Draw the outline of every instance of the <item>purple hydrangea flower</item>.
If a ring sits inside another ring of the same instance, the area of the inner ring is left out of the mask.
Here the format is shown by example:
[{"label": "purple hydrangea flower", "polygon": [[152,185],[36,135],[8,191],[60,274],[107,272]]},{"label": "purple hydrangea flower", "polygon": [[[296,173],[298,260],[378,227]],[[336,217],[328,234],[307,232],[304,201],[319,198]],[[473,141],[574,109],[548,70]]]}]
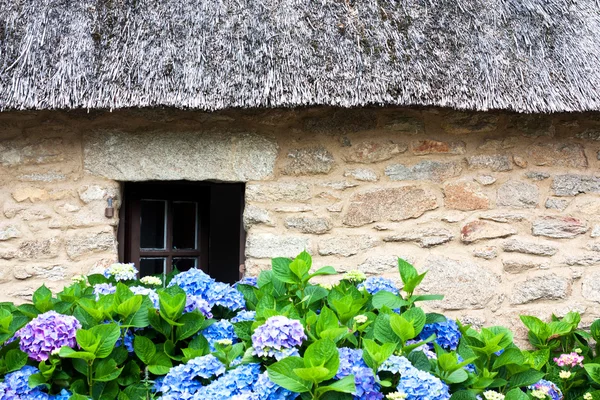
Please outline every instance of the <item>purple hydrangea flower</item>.
[{"label": "purple hydrangea flower", "polygon": [[251,321],[255,320],[256,315],[256,311],[250,311],[242,310],[237,313],[230,321],[233,323],[241,322],[246,321]]},{"label": "purple hydrangea flower", "polygon": [[[428,359],[437,359],[437,355],[432,349],[428,343],[426,343],[412,350],[415,351],[420,351],[424,353]],[[421,341],[422,340],[408,340],[406,343],[407,347],[409,345],[415,344]]]},{"label": "purple hydrangea flower", "polygon": [[540,390],[544,392],[553,400],[562,400],[564,397],[561,390],[557,386],[557,385],[550,381],[543,379],[532,385],[528,389],[536,390]]},{"label": "purple hydrangea flower", "polygon": [[260,357],[274,357],[281,356],[282,351],[291,349],[301,345],[307,337],[304,332],[304,328],[299,321],[290,319],[284,316],[274,316],[267,319],[264,324],[258,327],[252,335],[253,353]]},{"label": "purple hydrangea flower", "polygon": [[159,297],[157,293],[154,289],[147,288],[142,286],[135,286],[128,288],[136,295],[148,296],[148,297],[152,303],[155,309],[159,309]]},{"label": "purple hydrangea flower", "polygon": [[354,375],[356,390],[353,394],[353,398],[357,400],[361,399],[374,400],[379,400],[384,398],[383,394],[379,392],[380,387],[376,380],[372,369],[367,366],[362,357],[362,350],[358,349],[343,348],[339,348],[340,363],[336,378],[341,379],[349,375]]},{"label": "purple hydrangea flower", "polygon": [[207,380],[225,373],[225,365],[220,362],[217,358],[210,354],[204,356],[198,357],[191,360],[184,364],[179,365],[170,369],[169,373],[164,377],[157,388],[157,390],[167,397],[182,399],[188,399],[202,387],[202,383],[198,378]]},{"label": "purple hydrangea flower", "polygon": [[395,356],[393,355],[380,366],[379,371],[387,371],[396,374],[400,374],[401,378],[397,387],[397,391],[407,394],[407,399],[416,400],[448,400],[450,395],[448,386],[438,378],[426,372],[417,369],[404,357]]},{"label": "purple hydrangea flower", "polygon": [[49,395],[41,391],[42,386],[31,388],[29,387],[28,382],[29,377],[34,374],[39,372],[38,368],[26,365],[19,370],[7,374],[4,378],[4,382],[0,383],[0,399],[5,400],[17,400],[21,399],[36,400],[44,400],[49,399]]},{"label": "purple hydrangea flower", "polygon": [[436,336],[435,342],[441,347],[447,350],[456,350],[460,340],[461,334],[455,321],[451,319],[447,319],[445,322],[426,324],[419,335],[419,340],[425,340],[433,334],[437,335]]},{"label": "purple hydrangea flower", "polygon": [[206,299],[206,293],[211,286],[215,283],[215,280],[199,269],[194,268],[180,273],[173,277],[168,286],[177,285],[185,291],[187,295],[200,296]]},{"label": "purple hydrangea flower", "polygon": [[229,309],[233,311],[245,308],[245,301],[243,295],[233,287],[225,283],[220,282],[216,282],[208,288],[205,294],[205,297],[211,307],[218,305]]},{"label": "purple hydrangea flower", "polygon": [[24,352],[28,354],[30,358],[39,361],[47,360],[52,352],[59,349],[64,346],[75,347],[76,343],[75,334],[77,330],[81,328],[81,324],[75,317],[62,315],[52,311],[48,311],[35,318],[16,333],[20,340],[20,349]]},{"label": "purple hydrangea flower", "polygon": [[101,295],[105,295],[112,294],[116,293],[116,287],[113,285],[109,283],[105,283],[101,284],[97,284],[93,286],[93,292],[96,296],[96,301],[98,301]]},{"label": "purple hydrangea flower", "polygon": [[211,307],[208,302],[199,296],[189,295],[186,298],[186,305],[184,309],[184,313],[188,313],[197,310],[201,312],[206,318],[211,318],[214,316],[211,312]]},{"label": "purple hydrangea flower", "polygon": [[229,321],[225,320],[220,320],[215,322],[209,326],[205,329],[200,332],[207,340],[209,344],[211,351],[215,351],[214,343],[219,340],[228,339],[235,343],[238,339],[235,333],[233,325]]},{"label": "purple hydrangea flower", "polygon": [[389,279],[381,277],[374,276],[368,278],[357,286],[359,289],[364,288],[369,294],[373,295],[380,291],[387,291],[398,295],[399,291],[393,281]]}]

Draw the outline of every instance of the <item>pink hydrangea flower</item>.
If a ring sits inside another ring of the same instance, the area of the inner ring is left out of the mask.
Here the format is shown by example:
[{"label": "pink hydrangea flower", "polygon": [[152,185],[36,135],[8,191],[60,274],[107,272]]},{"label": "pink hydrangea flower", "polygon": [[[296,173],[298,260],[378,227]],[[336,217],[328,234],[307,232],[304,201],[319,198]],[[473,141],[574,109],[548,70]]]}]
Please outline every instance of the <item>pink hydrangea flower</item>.
[{"label": "pink hydrangea flower", "polygon": [[584,357],[580,355],[575,352],[572,352],[568,354],[562,354],[558,357],[554,359],[558,366],[563,367],[569,367],[584,366],[582,365]]}]

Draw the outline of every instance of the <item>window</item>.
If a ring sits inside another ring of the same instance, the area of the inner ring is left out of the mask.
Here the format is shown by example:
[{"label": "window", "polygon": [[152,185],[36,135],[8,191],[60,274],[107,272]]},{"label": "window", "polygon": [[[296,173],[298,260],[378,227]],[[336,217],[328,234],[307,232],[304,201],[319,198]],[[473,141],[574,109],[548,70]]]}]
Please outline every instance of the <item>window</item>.
[{"label": "window", "polygon": [[244,191],[244,184],[227,184],[180,182],[166,183],[153,182],[149,183],[125,183],[119,230],[120,258],[125,262],[132,262],[140,269],[140,276],[168,273],[174,270],[184,271],[193,268],[201,269],[220,281],[235,282],[239,277],[239,265],[244,262],[244,232],[242,228],[243,195]]}]

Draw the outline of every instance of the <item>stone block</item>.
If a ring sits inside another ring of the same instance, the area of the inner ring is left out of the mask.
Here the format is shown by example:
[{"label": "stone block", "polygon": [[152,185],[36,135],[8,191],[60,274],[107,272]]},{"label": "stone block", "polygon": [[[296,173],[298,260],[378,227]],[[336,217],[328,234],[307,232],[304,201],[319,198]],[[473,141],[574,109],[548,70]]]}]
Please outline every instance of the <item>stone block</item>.
[{"label": "stone block", "polygon": [[427,248],[439,245],[451,241],[454,237],[451,231],[441,228],[435,228],[431,228],[417,229],[413,229],[387,236],[383,240],[386,242],[415,242],[421,247]]},{"label": "stone block", "polygon": [[355,168],[353,169],[349,169],[344,172],[344,177],[351,177],[357,180],[362,181],[373,182],[378,181],[379,177],[377,173],[373,170],[368,168]]},{"label": "stone block", "polygon": [[539,243],[528,241],[522,238],[512,238],[505,241],[502,245],[503,250],[506,252],[514,252],[542,256],[550,256],[555,255],[558,251],[558,247],[550,243]]},{"label": "stone block", "polygon": [[36,137],[34,138],[23,138],[4,140],[0,140],[0,165],[11,167],[23,165],[33,165],[60,162],[65,160],[63,138],[42,138]]},{"label": "stone block", "polygon": [[83,256],[87,256],[95,253],[112,251],[114,254],[116,251],[116,235],[113,231],[108,232],[81,233],[67,239],[66,244],[66,251],[68,256],[71,260],[75,260],[79,259]]},{"label": "stone block", "polygon": [[45,201],[49,199],[49,194],[47,190],[38,188],[30,187],[21,187],[13,191],[12,196],[15,201],[19,202],[23,202],[27,200],[31,202],[38,202]]},{"label": "stone block", "polygon": [[310,252],[310,242],[308,237],[300,236],[290,236],[277,234],[263,233],[261,234],[249,234],[246,241],[246,257],[256,258],[294,257],[306,250]]},{"label": "stone block", "polygon": [[44,182],[48,183],[53,182],[62,181],[66,180],[66,176],[61,173],[49,171],[44,173],[33,173],[21,175],[18,178],[19,181],[24,182]]},{"label": "stone block", "polygon": [[424,291],[430,293],[441,294],[445,296],[443,300],[434,303],[440,308],[448,310],[473,309],[481,309],[487,306],[494,297],[500,283],[500,277],[475,263],[470,261],[456,260],[437,255],[429,255],[424,264],[424,269],[429,271],[420,287]]},{"label": "stone block", "polygon": [[387,121],[383,126],[384,129],[395,132],[408,134],[412,135],[421,134],[425,132],[424,124],[421,119],[407,116],[397,116],[399,117],[394,117]]},{"label": "stone block", "polygon": [[594,176],[570,174],[566,174],[564,175],[558,175],[554,177],[551,189],[552,188],[556,196],[575,196],[579,194],[590,193],[600,193],[600,177]]},{"label": "stone block", "polygon": [[16,257],[23,260],[30,260],[49,259],[57,257],[61,246],[61,242],[58,239],[54,238],[52,239],[44,239],[26,240],[21,242],[18,247]]},{"label": "stone block", "polygon": [[594,128],[590,128],[592,129],[587,129],[583,131],[576,134],[575,137],[581,139],[593,141],[600,141],[600,129]]},{"label": "stone block", "polygon": [[18,225],[9,223],[0,223],[0,241],[6,241],[12,239],[21,237],[22,234],[20,229]]},{"label": "stone block", "polygon": [[420,180],[427,180],[437,182],[442,182],[453,177],[459,176],[462,171],[462,167],[459,163],[451,161],[447,162],[434,161],[430,160],[425,160],[411,166],[407,166],[403,164],[392,164],[386,167],[385,174],[393,181]]},{"label": "stone block", "polygon": [[506,259],[502,260],[503,264],[503,269],[508,273],[515,274],[525,272],[531,270],[545,269],[549,268],[549,265],[535,260],[523,259]]},{"label": "stone block", "polygon": [[529,146],[527,150],[527,158],[532,164],[540,166],[552,166],[574,168],[585,168],[589,165],[582,145],[577,143],[570,143],[566,144],[553,142],[551,143],[540,143]]},{"label": "stone block", "polygon": [[483,221],[474,221],[464,225],[461,230],[461,241],[465,243],[473,243],[478,241],[485,240],[508,237],[517,233],[516,229],[510,226],[498,223]]},{"label": "stone block", "polygon": [[359,185],[355,182],[350,181],[346,180],[341,180],[339,181],[335,181],[323,182],[319,183],[319,186],[331,189],[338,190],[344,190],[358,186]]},{"label": "stone block", "polygon": [[495,172],[499,172],[508,171],[512,170],[512,161],[510,156],[502,154],[496,154],[490,155],[484,154],[482,155],[477,155],[469,156],[466,158],[469,169],[488,169]]},{"label": "stone block", "polygon": [[[565,259],[565,264],[569,266],[579,266],[586,267],[600,264],[600,254],[596,252],[594,253],[581,253],[574,255],[568,255]],[[592,245],[590,250],[596,251],[598,247]]]},{"label": "stone block", "polygon": [[488,260],[494,259],[498,256],[498,252],[496,247],[494,246],[487,246],[483,247],[477,248],[473,250],[473,255],[478,258],[482,258]]},{"label": "stone block", "polygon": [[564,211],[568,206],[570,202],[569,200],[557,198],[548,198],[545,203],[545,207],[548,209],[553,209],[561,211]]},{"label": "stone block", "polygon": [[569,279],[553,274],[548,274],[535,277],[531,277],[521,282],[515,283],[510,298],[510,303],[514,305],[529,303],[538,300],[554,300],[563,299],[567,297],[570,291],[570,283]]},{"label": "stone block", "polygon": [[335,164],[335,160],[332,154],[324,147],[319,145],[319,146],[301,148],[290,150],[287,156],[287,161],[283,169],[283,173],[287,175],[305,175],[326,174],[331,171]]},{"label": "stone block", "polygon": [[343,157],[346,162],[353,163],[374,163],[388,160],[396,155],[405,152],[408,146],[391,141],[379,140],[371,140],[369,141],[363,141],[353,145],[344,150]]},{"label": "stone block", "polygon": [[311,194],[309,186],[304,183],[290,183],[283,182],[279,183],[258,183],[248,184],[246,187],[246,200],[249,201],[262,202],[285,201],[305,201],[311,199]]},{"label": "stone block", "polygon": [[478,183],[479,183],[485,186],[491,185],[492,184],[496,182],[497,178],[491,175],[480,175],[474,178]]},{"label": "stone block", "polygon": [[79,198],[85,203],[89,203],[93,201],[97,201],[104,200],[108,193],[107,189],[98,185],[87,185],[78,189]]},{"label": "stone block", "polygon": [[286,228],[301,231],[299,232],[310,234],[323,234],[331,230],[333,226],[330,218],[324,217],[312,217],[303,216],[299,217],[289,217],[285,219],[285,224]]},{"label": "stone block", "polygon": [[464,154],[466,151],[466,144],[461,141],[456,141],[448,142],[432,140],[421,140],[419,141],[415,141],[411,143],[411,151],[416,155],[443,154],[450,154],[455,155]]},{"label": "stone block", "polygon": [[264,224],[270,226],[275,226],[275,221],[268,210],[252,205],[246,205],[244,211],[243,216],[243,220],[244,228],[247,232],[253,225]]},{"label": "stone block", "polygon": [[555,135],[555,128],[552,123],[552,119],[546,115],[540,114],[515,114],[509,120],[507,128],[508,130],[526,137],[544,137],[542,136],[551,137]]},{"label": "stone block", "polygon": [[393,271],[397,272],[398,268],[398,257],[391,255],[377,255],[366,258],[364,262],[360,263],[357,267],[358,270],[367,274],[379,274]]},{"label": "stone block", "polygon": [[567,238],[573,238],[588,231],[589,228],[586,221],[573,217],[567,216],[543,216],[533,220],[532,231],[533,235],[538,236],[543,236],[560,239]]},{"label": "stone block", "polygon": [[453,134],[465,134],[490,132],[496,130],[498,121],[498,116],[490,113],[462,112],[451,111],[443,120],[442,127],[446,132]]},{"label": "stone block", "polygon": [[209,132],[182,132],[160,131],[134,133],[115,130],[98,130],[84,136],[84,169],[93,174],[120,181],[171,180],[190,180],[194,181],[209,180],[232,182],[243,182],[268,179],[273,175],[278,149],[276,141],[265,136],[251,133]]},{"label": "stone block", "polygon": [[498,187],[497,194],[497,205],[500,206],[516,208],[534,208],[538,205],[539,199],[539,190],[537,186],[526,182],[510,180]]},{"label": "stone block", "polygon": [[337,236],[337,235],[321,239],[318,244],[318,253],[323,256],[336,255],[347,257],[358,254],[358,253],[367,249],[375,247],[379,242],[376,238],[370,235],[351,235]]},{"label": "stone block", "polygon": [[483,209],[488,209],[490,205],[488,197],[482,192],[480,187],[476,183],[465,181],[460,181],[446,184],[443,189],[444,195],[444,203],[446,208],[464,211],[469,211]]},{"label": "stone block", "polygon": [[584,278],[582,281],[582,295],[585,299],[599,303],[600,303],[600,271],[596,270],[591,270],[586,273]]},{"label": "stone block", "polygon": [[529,171],[524,175],[528,178],[534,181],[541,181],[546,179],[550,177],[550,174],[545,172],[537,171]]},{"label": "stone block", "polygon": [[373,222],[388,221],[399,221],[419,217],[427,211],[432,210],[438,207],[438,202],[436,193],[427,188],[422,188],[418,186],[410,185],[401,187],[381,189],[356,193],[351,196],[349,205],[343,219],[344,224],[350,226],[362,226]]}]

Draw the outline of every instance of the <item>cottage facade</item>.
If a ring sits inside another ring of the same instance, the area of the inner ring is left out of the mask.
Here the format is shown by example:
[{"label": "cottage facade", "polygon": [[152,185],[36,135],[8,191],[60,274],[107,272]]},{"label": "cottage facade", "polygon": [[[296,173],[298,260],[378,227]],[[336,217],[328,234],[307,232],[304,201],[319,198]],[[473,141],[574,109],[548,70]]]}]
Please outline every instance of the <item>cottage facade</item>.
[{"label": "cottage facade", "polygon": [[246,274],[257,275],[276,256],[293,256],[305,249],[313,254],[315,266],[332,265],[342,272],[354,269],[397,279],[396,257],[403,257],[429,273],[422,290],[447,296],[430,306],[477,325],[502,322],[518,327],[516,315],[526,313],[543,317],[578,309],[586,321],[600,317],[600,172],[600,21],[594,0],[565,4],[490,2],[423,2],[338,2],[315,7],[291,2],[187,3],[181,7],[144,1],[117,3],[87,0],[76,5],[35,0],[28,3],[0,2],[0,245],[0,298],[13,301],[27,298],[42,283],[56,290],[77,274],[95,272],[118,260],[136,263],[146,273],[196,266],[225,281],[236,281],[242,264]]}]

